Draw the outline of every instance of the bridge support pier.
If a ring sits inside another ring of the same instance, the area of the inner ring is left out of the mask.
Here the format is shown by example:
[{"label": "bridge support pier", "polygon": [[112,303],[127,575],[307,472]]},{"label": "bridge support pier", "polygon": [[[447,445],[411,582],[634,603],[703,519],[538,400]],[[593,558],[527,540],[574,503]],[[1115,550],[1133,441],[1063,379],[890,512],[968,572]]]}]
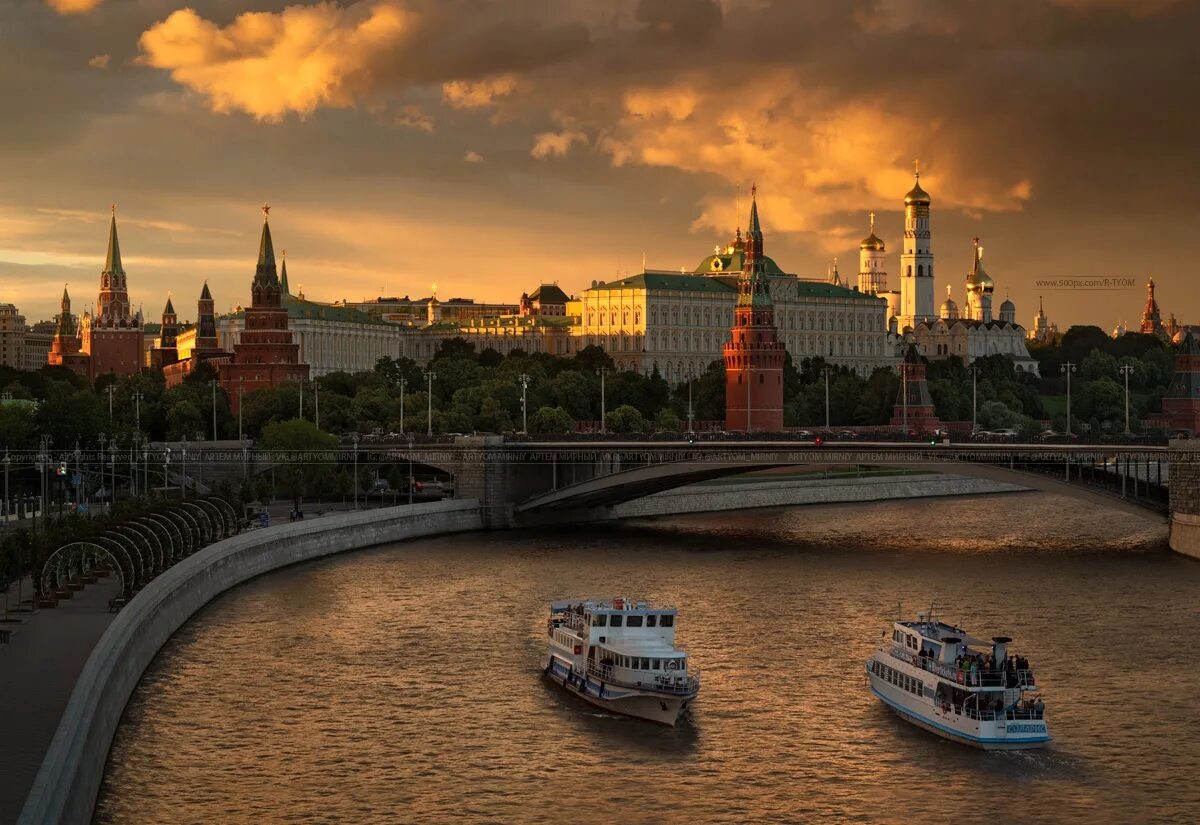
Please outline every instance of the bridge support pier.
[{"label": "bridge support pier", "polygon": [[1170,442],[1169,488],[1171,517],[1169,542],[1172,549],[1179,553],[1200,559],[1200,441],[1193,439],[1177,439]]}]

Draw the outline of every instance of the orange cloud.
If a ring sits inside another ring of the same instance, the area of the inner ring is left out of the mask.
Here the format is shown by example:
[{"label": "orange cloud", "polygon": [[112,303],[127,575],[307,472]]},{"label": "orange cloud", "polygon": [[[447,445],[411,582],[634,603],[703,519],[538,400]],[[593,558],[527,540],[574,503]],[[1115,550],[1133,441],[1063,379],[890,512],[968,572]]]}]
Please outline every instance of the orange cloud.
[{"label": "orange cloud", "polygon": [[536,159],[545,159],[551,157],[565,157],[574,143],[578,142],[586,145],[588,141],[587,135],[581,131],[566,129],[561,132],[546,132],[535,135],[535,142],[530,154]]},{"label": "orange cloud", "polygon": [[173,80],[207,97],[217,112],[244,111],[263,121],[278,121],[291,111],[305,117],[320,106],[349,107],[369,88],[371,67],[383,54],[402,46],[411,22],[411,15],[390,1],[345,8],[329,1],[309,6],[291,6],[278,13],[245,13],[223,28],[186,8],[175,12],[146,31],[140,38],[141,64],[170,71]]},{"label": "orange cloud", "polygon": [[76,14],[89,12],[99,6],[103,0],[46,0],[47,3],[57,12],[61,15]]},{"label": "orange cloud", "polygon": [[510,74],[476,81],[456,80],[442,84],[443,99],[451,106],[458,109],[469,109],[482,108],[493,105],[501,98],[509,95],[516,89],[517,83],[516,78]]},{"label": "orange cloud", "polygon": [[88,62],[89,67],[103,70],[108,68],[110,63],[111,58],[109,54],[102,54],[92,57]]}]

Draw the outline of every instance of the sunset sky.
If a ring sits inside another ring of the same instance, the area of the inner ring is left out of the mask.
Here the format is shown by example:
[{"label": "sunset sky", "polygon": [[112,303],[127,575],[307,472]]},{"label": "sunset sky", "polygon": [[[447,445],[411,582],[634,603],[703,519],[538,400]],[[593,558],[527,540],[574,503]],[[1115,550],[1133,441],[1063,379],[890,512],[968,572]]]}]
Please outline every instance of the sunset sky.
[{"label": "sunset sky", "polygon": [[[568,292],[649,267],[690,270],[735,228],[735,186],[757,182],[768,255],[803,277],[822,277],[832,256],[853,281],[870,209],[888,246],[890,285],[898,286],[902,199],[920,157],[923,187],[932,195],[938,302],[950,284],[960,304],[974,236],[980,235],[999,301],[1008,290],[1027,326],[1040,293],[1059,326],[1139,320],[1147,275],[1154,275],[1163,311],[1200,324],[1196,242],[1200,217],[1200,117],[1196,112],[1200,4],[1186,0],[608,0],[291,0],[2,0],[0,15],[0,302],[15,302],[31,322],[52,316],[65,281],[79,311],[95,300],[111,202],[116,202],[132,300],[156,321],[169,290],[182,318],[195,318],[195,299],[207,277],[220,310],[248,300],[264,200],[269,202],[276,249],[287,249],[291,286],[318,300],[429,293],[509,301],[541,282],[557,281]],[[1037,279],[1135,277],[1134,289],[1056,290],[1034,286]]]}]

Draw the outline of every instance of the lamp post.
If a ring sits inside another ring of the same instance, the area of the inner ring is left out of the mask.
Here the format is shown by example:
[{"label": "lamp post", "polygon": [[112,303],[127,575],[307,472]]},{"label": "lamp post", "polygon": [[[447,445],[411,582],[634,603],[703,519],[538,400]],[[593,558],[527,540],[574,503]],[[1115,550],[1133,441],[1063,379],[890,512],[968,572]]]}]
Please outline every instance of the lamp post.
[{"label": "lamp post", "polygon": [[239,376],[238,381],[238,438],[239,442],[243,442],[242,409],[242,403],[244,388],[244,376]]},{"label": "lamp post", "polygon": [[317,428],[320,429],[319,416],[319,384],[315,381],[312,383],[314,395],[314,423]]},{"label": "lamp post", "polygon": [[688,381],[688,405],[687,409],[688,427],[688,435],[694,434],[693,390],[694,370],[694,365],[689,364]]},{"label": "lamp post", "polygon": [[111,485],[109,489],[110,495],[109,502],[109,512],[111,513],[113,505],[115,504],[115,457],[117,449],[115,436],[109,444],[110,464]]},{"label": "lamp post", "polygon": [[751,389],[754,366],[748,364],[746,373],[747,377],[746,390],[746,430],[747,434],[752,433],[752,410]]},{"label": "lamp post", "polygon": [[107,439],[105,434],[102,432],[98,434],[99,454],[99,466],[100,472],[99,484],[101,492],[104,488],[105,484],[104,461],[104,452]]},{"label": "lamp post", "polygon": [[47,486],[46,471],[50,462],[49,449],[53,442],[52,437],[48,434],[44,434],[40,437],[39,466],[41,473],[41,505],[43,526],[48,528],[48,509],[46,500],[47,498]]},{"label": "lamp post", "polygon": [[105,391],[108,397],[108,407],[110,423],[110,427],[112,425],[113,417],[113,399],[117,389],[115,385],[110,384]]},{"label": "lamp post", "polygon": [[907,382],[907,378],[908,366],[907,362],[901,362],[902,391],[902,411],[903,433],[903,440],[907,442],[909,433],[908,423]]},{"label": "lamp post", "polygon": [[529,381],[529,376],[525,373],[521,373],[519,377],[522,390],[521,404],[522,408],[522,433],[528,433],[527,420],[527,389]]},{"label": "lamp post", "polygon": [[606,434],[606,409],[605,386],[605,380],[608,369],[606,366],[601,366],[596,370],[596,374],[600,377],[600,399],[601,403],[600,420],[600,430],[601,434]]},{"label": "lamp post", "polygon": [[413,489],[414,485],[413,470],[413,450],[414,438],[410,433],[408,439],[408,504],[411,506],[413,502]]},{"label": "lamp post", "polygon": [[1123,374],[1124,378],[1125,400],[1125,425],[1124,434],[1127,436],[1131,435],[1130,422],[1129,383],[1129,377],[1134,371],[1134,366],[1130,364],[1126,364],[1119,367],[1119,372]]},{"label": "lamp post", "polygon": [[130,489],[131,497],[136,497],[138,493],[137,488],[137,469],[136,458],[137,440],[136,434],[131,442],[129,455]]},{"label": "lamp post", "polygon": [[977,379],[979,371],[978,367],[973,365],[968,370],[972,377],[972,435],[976,435],[977,429]]},{"label": "lamp post", "polygon": [[436,377],[436,373],[431,369],[425,369],[424,374],[427,381],[427,436],[431,437],[433,433],[432,422],[432,382]]},{"label": "lamp post", "polygon": [[304,394],[304,380],[300,378],[299,385],[299,419],[303,420],[304,416],[303,408]]},{"label": "lamp post", "polygon": [[135,403],[135,430],[140,433],[140,403],[144,397],[143,392],[137,391],[132,394],[132,397]]},{"label": "lamp post", "polygon": [[9,495],[9,473],[11,462],[11,458],[6,447],[3,460],[4,470],[4,498],[3,507],[4,523],[6,527],[9,519],[10,502]]},{"label": "lamp post", "polygon": [[1071,425],[1071,374],[1076,372],[1076,365],[1069,361],[1061,365],[1060,372],[1066,375],[1066,435],[1070,436],[1072,434]]},{"label": "lamp post", "polygon": [[830,376],[833,369],[829,366],[825,366],[822,371],[825,379],[825,428],[828,432],[831,426],[830,405]]},{"label": "lamp post", "polygon": [[354,503],[354,509],[358,510],[358,478],[357,473],[359,436],[356,432],[351,434],[351,439],[353,447],[353,481]]},{"label": "lamp post", "polygon": [[80,495],[84,488],[82,484],[82,470],[81,466],[82,454],[78,439],[76,439],[75,447],[73,453],[75,461],[75,471],[71,479],[73,489],[74,487],[75,509],[79,513],[80,499]]},{"label": "lamp post", "polygon": [[217,430],[216,391],[219,383],[215,378],[209,381],[211,392],[211,406],[212,428],[212,439],[215,443],[217,439]]},{"label": "lamp post", "polygon": [[163,495],[164,499],[169,497],[168,466],[169,465],[171,449],[168,447],[164,447],[163,466]]},{"label": "lamp post", "polygon": [[144,494],[149,496],[151,488],[149,477],[149,462],[150,442],[148,438],[142,439],[142,460],[143,486]]},{"label": "lamp post", "polygon": [[186,436],[182,439],[181,464],[181,499],[186,498],[187,486],[186,466],[187,456],[187,441]]},{"label": "lamp post", "polygon": [[400,386],[400,432],[403,436],[405,432],[405,392],[407,385],[407,378],[401,377],[399,382]]}]

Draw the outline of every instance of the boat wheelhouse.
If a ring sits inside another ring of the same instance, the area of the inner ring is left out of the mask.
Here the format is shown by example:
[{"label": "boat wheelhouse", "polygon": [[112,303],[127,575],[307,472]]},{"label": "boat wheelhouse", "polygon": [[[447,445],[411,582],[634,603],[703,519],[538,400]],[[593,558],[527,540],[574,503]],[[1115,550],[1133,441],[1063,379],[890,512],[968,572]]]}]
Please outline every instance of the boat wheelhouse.
[{"label": "boat wheelhouse", "polygon": [[652,605],[645,601],[619,597],[611,599],[553,602],[547,626],[549,649],[543,668],[549,677],[593,705],[622,714],[674,725],[699,692],[699,673],[689,668],[687,653],[675,647],[677,608]]},{"label": "boat wheelhouse", "polygon": [[1041,698],[1033,698],[1039,688],[1027,661],[1009,651],[1010,637],[996,636],[987,641],[970,636],[965,630],[934,619],[932,611],[919,613],[916,621],[896,621],[866,664],[866,673],[871,691],[901,718],[947,739],[988,750],[1037,748],[1051,742]]}]

